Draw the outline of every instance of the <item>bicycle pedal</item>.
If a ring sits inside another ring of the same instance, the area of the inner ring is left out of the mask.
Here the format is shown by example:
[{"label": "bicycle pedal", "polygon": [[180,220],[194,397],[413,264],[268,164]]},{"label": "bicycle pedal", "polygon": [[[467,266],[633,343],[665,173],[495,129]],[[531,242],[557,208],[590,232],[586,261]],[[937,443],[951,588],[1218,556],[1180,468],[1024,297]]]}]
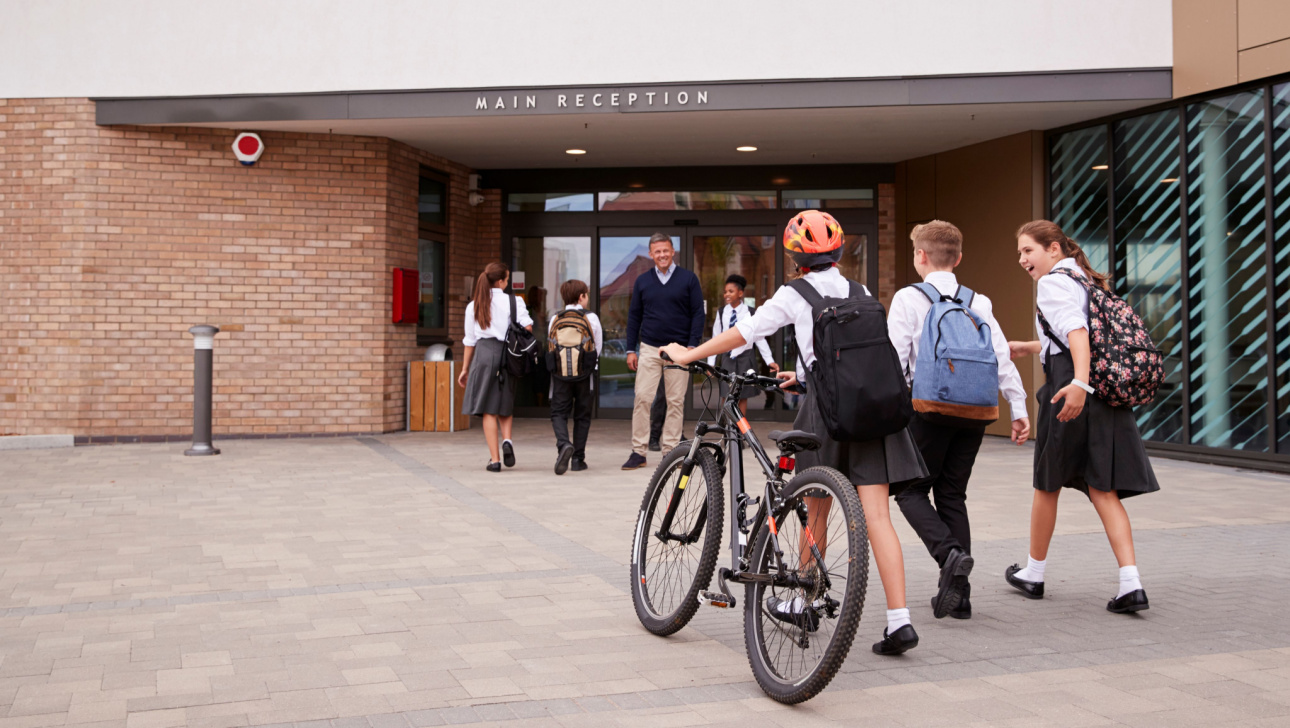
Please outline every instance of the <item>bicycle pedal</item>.
[{"label": "bicycle pedal", "polygon": [[702,591],[699,595],[699,600],[701,604],[721,608],[734,608],[736,605],[736,599],[730,595],[718,592],[706,591]]}]

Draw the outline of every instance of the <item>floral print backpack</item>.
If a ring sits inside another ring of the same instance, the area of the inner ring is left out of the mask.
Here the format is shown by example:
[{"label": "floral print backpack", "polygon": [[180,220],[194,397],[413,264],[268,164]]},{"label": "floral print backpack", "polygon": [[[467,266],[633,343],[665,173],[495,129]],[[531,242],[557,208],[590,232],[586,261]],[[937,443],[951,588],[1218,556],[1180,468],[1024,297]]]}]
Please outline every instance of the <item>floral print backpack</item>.
[{"label": "floral print backpack", "polygon": [[[1086,314],[1089,322],[1090,354],[1090,385],[1104,402],[1112,406],[1136,406],[1150,403],[1165,378],[1162,353],[1155,345],[1143,322],[1131,306],[1121,298],[1090,283],[1085,276],[1069,268],[1059,268],[1049,273],[1066,275],[1081,284],[1088,293]],[[1038,317],[1045,334],[1067,353],[1069,348],[1052,332],[1041,311]]]}]

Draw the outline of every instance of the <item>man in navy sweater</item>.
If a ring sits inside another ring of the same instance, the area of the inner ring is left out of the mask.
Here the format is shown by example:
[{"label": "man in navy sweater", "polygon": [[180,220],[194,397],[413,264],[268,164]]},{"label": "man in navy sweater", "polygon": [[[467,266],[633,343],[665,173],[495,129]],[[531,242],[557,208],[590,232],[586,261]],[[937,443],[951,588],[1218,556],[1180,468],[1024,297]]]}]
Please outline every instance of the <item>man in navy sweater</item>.
[{"label": "man in navy sweater", "polygon": [[649,252],[656,268],[638,276],[634,283],[627,322],[628,367],[637,372],[632,423],[632,454],[623,466],[624,471],[645,466],[650,430],[650,411],[660,377],[663,377],[667,403],[667,414],[661,440],[662,449],[665,453],[680,441],[684,415],[684,398],[688,377],[685,371],[663,369],[664,363],[657,353],[659,348],[670,343],[681,343],[692,348],[699,345],[705,317],[702,292],[698,278],[690,271],[678,268],[674,262],[675,251],[670,235],[656,232],[650,239]]}]

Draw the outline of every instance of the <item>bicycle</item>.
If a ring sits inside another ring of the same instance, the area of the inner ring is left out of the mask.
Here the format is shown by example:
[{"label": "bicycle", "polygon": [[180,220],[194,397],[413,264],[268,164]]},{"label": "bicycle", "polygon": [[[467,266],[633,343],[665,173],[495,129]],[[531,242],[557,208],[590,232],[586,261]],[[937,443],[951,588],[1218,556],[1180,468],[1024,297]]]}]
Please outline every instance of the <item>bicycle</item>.
[{"label": "bicycle", "polygon": [[[683,629],[702,605],[735,609],[737,601],[727,584],[744,584],[744,637],[750,665],[758,684],[772,698],[787,705],[806,701],[824,689],[841,667],[849,651],[863,610],[868,570],[868,543],[865,520],[856,488],[837,469],[811,467],[784,481],[795,470],[797,453],[818,449],[823,442],[812,433],[797,430],[769,432],[780,453],[773,463],[738,407],[740,393],[746,386],[783,394],[780,380],[749,372],[741,375],[696,362],[687,367],[667,366],[705,375],[708,387],[714,378],[726,382],[730,391],[721,403],[715,425],[699,420],[693,438],[672,449],[661,461],[646,489],[634,534],[631,561],[631,591],[637,615],[647,630],[663,637]],[[720,591],[708,591],[720,549],[723,503],[722,481],[729,476],[730,565],[717,572]],[[764,492],[754,499],[744,489],[743,450],[749,449],[766,476]]]}]

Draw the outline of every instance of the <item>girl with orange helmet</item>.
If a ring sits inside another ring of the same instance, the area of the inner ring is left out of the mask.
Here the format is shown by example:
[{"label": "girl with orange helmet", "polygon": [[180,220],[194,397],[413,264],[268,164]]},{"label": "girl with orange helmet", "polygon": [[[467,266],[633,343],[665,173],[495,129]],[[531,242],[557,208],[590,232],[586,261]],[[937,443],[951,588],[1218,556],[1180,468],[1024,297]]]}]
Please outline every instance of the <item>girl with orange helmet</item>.
[{"label": "girl with orange helmet", "polygon": [[[857,485],[887,603],[887,627],[881,640],[873,645],[873,652],[882,655],[897,655],[915,647],[919,641],[906,608],[903,557],[898,537],[891,523],[888,498],[889,483],[924,477],[928,474],[916,445],[907,428],[873,441],[837,442],[830,439],[815,399],[814,388],[809,386],[793,427],[819,435],[825,444],[819,451],[798,453],[799,468],[822,466],[835,468]],[[794,387],[800,378],[805,378],[815,360],[812,305],[789,285],[782,286],[753,315],[692,350],[675,343],[662,348],[673,362],[682,365],[727,351],[771,335],[784,326],[794,325],[801,369],[779,372],[784,388]],[[794,216],[785,228],[783,246],[795,265],[803,275],[803,280],[821,296],[844,299],[870,295],[866,287],[845,278],[836,268],[845,244],[842,226],[828,213],[810,209]],[[772,597],[765,607],[772,616],[789,623],[802,623],[804,613],[817,605],[805,603],[802,596],[785,602]],[[818,533],[828,513],[828,499],[808,505],[811,530]]]}]

